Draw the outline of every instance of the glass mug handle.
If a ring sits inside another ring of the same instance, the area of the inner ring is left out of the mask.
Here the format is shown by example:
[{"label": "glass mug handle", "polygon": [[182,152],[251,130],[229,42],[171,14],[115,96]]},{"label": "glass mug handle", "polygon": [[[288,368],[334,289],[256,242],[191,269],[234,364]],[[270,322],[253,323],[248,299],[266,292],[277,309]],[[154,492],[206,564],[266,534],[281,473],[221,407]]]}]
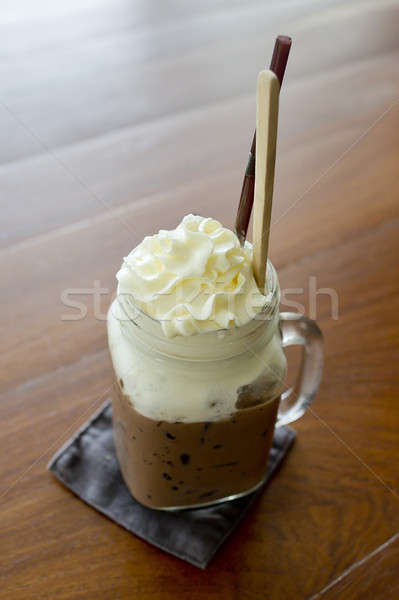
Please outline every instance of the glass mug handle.
[{"label": "glass mug handle", "polygon": [[290,423],[301,417],[313,400],[320,383],[323,365],[323,336],[316,322],[300,314],[285,312],[280,314],[280,329],[283,348],[298,345],[303,346],[301,361],[297,378],[294,386],[282,393],[278,413],[276,427]]}]

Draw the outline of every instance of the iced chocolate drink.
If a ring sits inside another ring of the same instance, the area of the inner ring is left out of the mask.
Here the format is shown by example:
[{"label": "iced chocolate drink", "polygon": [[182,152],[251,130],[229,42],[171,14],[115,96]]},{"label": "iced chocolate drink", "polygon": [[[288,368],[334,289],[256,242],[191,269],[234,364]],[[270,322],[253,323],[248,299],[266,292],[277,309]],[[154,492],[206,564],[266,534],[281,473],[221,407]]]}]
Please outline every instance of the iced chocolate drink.
[{"label": "iced chocolate drink", "polygon": [[124,479],[135,498],[144,504],[155,507],[169,507],[193,506],[244,493],[256,487],[266,474],[268,454],[272,439],[278,406],[279,398],[245,410],[239,410],[229,417],[205,422],[171,422],[149,419],[134,409],[129,397],[120,389],[113,402],[115,437],[116,449]]},{"label": "iced chocolate drink", "polygon": [[[282,425],[300,417],[312,400],[320,381],[322,361],[321,334],[316,324],[305,317],[291,313],[278,314],[279,288],[277,277],[272,265],[268,262],[266,291],[263,295],[257,289],[252,270],[252,246],[247,242],[242,248],[235,234],[214,220],[188,214],[176,229],[145,238],[125,259],[117,277],[119,283],[116,297],[108,312],[108,336],[116,382],[113,404],[115,446],[124,479],[133,496],[145,505],[162,509],[170,509],[203,505],[248,493],[263,482],[275,424]],[[286,363],[283,347],[293,344],[306,346],[294,394],[283,392]]]},{"label": "iced chocolate drink", "polygon": [[281,343],[278,312],[279,292],[277,279],[273,267],[269,266],[267,295],[261,294],[256,287],[251,266],[252,250],[250,244],[241,247],[235,234],[212,219],[188,215],[174,231],[160,231],[157,235],[147,238],[126,258],[117,276],[119,282],[117,296],[109,311],[108,320],[109,343],[116,379],[113,403],[115,445],[123,476],[133,496],[142,503],[155,508],[172,508],[205,504],[248,492],[262,482],[266,469],[286,367],[286,362]]}]

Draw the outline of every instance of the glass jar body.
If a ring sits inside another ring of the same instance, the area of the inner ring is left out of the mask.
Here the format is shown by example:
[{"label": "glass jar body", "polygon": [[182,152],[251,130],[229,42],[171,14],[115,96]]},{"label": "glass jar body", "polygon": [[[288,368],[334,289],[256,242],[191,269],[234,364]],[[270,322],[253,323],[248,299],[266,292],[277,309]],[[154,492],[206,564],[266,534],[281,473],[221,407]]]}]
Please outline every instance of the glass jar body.
[{"label": "glass jar body", "polygon": [[127,317],[117,297],[108,314],[109,344],[115,373],[116,387],[113,400],[115,446],[124,479],[134,497],[145,505],[161,509],[172,509],[202,505],[222,501],[248,493],[261,484],[266,474],[268,457],[273,435],[286,369],[286,361],[282,346],[278,312],[279,292],[277,277],[270,264],[268,272],[268,307],[263,313],[242,327],[192,336],[168,339],[163,336],[158,324],[138,310],[136,315]]}]

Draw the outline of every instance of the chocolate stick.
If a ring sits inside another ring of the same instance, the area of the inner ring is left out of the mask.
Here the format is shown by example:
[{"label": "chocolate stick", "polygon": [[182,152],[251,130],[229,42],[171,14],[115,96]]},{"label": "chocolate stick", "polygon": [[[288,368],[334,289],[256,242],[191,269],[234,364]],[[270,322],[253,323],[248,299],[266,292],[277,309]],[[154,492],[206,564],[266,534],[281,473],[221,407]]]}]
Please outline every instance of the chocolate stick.
[{"label": "chocolate stick", "polygon": [[[255,131],[244,176],[241,194],[236,219],[235,230],[241,245],[244,245],[251,215],[252,208],[254,200],[255,174],[256,133]],[[291,46],[291,37],[279,35],[276,39],[270,66],[270,70],[276,74],[281,88]]]}]

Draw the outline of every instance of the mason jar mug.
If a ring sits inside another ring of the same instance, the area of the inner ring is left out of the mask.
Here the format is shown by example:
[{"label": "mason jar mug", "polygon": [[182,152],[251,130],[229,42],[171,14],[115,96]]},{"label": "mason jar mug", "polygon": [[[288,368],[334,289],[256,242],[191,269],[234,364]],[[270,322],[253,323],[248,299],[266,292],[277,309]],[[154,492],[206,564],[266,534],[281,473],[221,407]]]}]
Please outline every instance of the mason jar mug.
[{"label": "mason jar mug", "polygon": [[[268,301],[263,310],[243,326],[189,336],[165,337],[160,324],[137,308],[131,298],[117,296],[107,313],[109,345],[115,374],[115,390],[112,397],[114,438],[117,455],[123,477],[132,495],[143,504],[156,509],[171,510],[203,506],[232,499],[252,492],[264,482],[275,427],[287,424],[301,417],[317,392],[322,370],[322,334],[314,321],[294,313],[279,313],[280,289],[274,268],[268,262],[267,277]],[[287,389],[284,382],[287,368],[284,347],[300,344],[304,349],[295,387]]]}]

